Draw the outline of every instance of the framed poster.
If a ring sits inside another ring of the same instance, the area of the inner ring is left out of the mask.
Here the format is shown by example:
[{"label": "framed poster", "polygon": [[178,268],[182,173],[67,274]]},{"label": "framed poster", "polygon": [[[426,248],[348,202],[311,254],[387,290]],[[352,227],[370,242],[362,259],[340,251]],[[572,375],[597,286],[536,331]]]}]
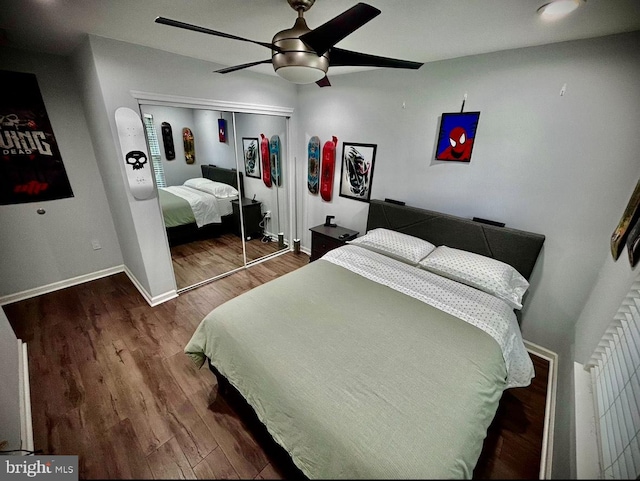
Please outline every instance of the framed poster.
[{"label": "framed poster", "polygon": [[436,160],[466,162],[470,162],[478,124],[480,112],[465,112],[463,113],[443,113],[442,116],[436,152]]},{"label": "framed poster", "polygon": [[261,178],[260,164],[258,142],[258,138],[242,138],[244,163],[246,176],[257,178]]},{"label": "framed poster", "polygon": [[629,235],[629,231],[636,223],[640,221],[640,180],[639,180],[629,200],[621,218],[613,233],[612,234],[610,242],[611,252],[614,260],[617,260],[621,253]]},{"label": "framed poster", "polygon": [[629,261],[632,267],[635,267],[640,257],[640,218],[638,218],[635,223],[630,229],[626,242],[628,254]]},{"label": "framed poster", "polygon": [[40,91],[36,76],[32,74],[0,70],[0,83],[3,87],[0,92],[0,205],[17,204],[54,200],[74,197]]},{"label": "framed poster", "polygon": [[339,195],[345,197],[366,202],[369,202],[371,193],[371,187],[377,144],[371,144],[343,142],[342,162]]}]

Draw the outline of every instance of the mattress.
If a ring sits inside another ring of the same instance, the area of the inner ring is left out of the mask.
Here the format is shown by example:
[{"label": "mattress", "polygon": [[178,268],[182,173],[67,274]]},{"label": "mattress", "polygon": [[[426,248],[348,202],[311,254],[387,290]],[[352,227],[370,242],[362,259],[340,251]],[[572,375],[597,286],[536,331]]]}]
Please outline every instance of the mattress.
[{"label": "mattress", "polygon": [[351,244],[332,251],[319,260],[232,299],[209,313],[201,322],[184,351],[200,366],[208,359],[246,399],[276,441],[287,450],[295,464],[310,478],[470,478],[505,387],[529,384],[534,370],[522,342],[513,310],[494,296]]}]

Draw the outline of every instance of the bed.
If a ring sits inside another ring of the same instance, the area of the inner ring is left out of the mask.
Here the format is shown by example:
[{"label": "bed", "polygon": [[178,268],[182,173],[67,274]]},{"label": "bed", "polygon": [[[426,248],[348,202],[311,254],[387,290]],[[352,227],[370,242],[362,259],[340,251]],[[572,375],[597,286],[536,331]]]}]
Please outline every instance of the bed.
[{"label": "bed", "polygon": [[[218,235],[231,229],[235,226],[231,201],[237,199],[244,191],[243,178],[240,172],[240,183],[235,169],[220,168],[214,165],[201,165],[202,177],[189,179],[182,185],[165,187],[158,189],[160,204],[170,246]],[[234,189],[226,188],[228,185]]]},{"label": "bed", "polygon": [[432,211],[375,200],[369,204],[367,233],[306,266],[253,289],[217,307],[203,319],[184,350],[198,366],[209,362],[220,383],[230,384],[245,399],[276,442],[285,449],[297,467],[310,478],[470,478],[504,389],[529,385],[535,371],[525,348],[514,311],[522,307],[530,276],[544,241],[543,235],[490,225]]}]

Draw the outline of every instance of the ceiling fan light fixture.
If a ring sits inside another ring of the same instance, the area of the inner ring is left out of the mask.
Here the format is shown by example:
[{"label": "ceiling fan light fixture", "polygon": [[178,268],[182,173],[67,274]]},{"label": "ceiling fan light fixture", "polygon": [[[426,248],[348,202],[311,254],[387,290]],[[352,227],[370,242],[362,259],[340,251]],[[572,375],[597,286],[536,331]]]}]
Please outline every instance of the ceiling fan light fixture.
[{"label": "ceiling fan light fixture", "polygon": [[556,0],[543,5],[537,10],[538,14],[545,20],[555,20],[563,17],[572,12],[580,6],[581,0]]},{"label": "ceiling fan light fixture", "polygon": [[326,72],[318,68],[303,66],[284,66],[277,69],[276,72],[280,77],[290,82],[298,84],[307,84],[314,83],[325,77]]}]

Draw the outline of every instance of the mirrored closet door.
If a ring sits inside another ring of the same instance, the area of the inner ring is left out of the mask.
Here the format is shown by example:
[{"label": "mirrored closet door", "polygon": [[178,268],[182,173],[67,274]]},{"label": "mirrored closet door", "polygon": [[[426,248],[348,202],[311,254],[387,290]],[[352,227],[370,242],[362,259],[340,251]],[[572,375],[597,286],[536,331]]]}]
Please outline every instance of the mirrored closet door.
[{"label": "mirrored closet door", "polygon": [[239,169],[244,175],[245,197],[243,203],[243,222],[245,245],[247,262],[251,262],[289,248],[289,229],[288,220],[289,216],[287,188],[288,184],[288,175],[286,163],[286,119],[281,117],[257,114],[235,113],[235,124]]},{"label": "mirrored closet door", "polygon": [[[285,154],[287,121],[284,117],[222,111],[205,108],[142,104],[140,108],[145,125],[165,228],[165,234],[169,244],[178,292],[209,282],[265,257],[288,248],[288,204]],[[261,141],[263,137],[269,141],[268,158],[263,160]],[[263,175],[267,165],[269,176]]]}]

